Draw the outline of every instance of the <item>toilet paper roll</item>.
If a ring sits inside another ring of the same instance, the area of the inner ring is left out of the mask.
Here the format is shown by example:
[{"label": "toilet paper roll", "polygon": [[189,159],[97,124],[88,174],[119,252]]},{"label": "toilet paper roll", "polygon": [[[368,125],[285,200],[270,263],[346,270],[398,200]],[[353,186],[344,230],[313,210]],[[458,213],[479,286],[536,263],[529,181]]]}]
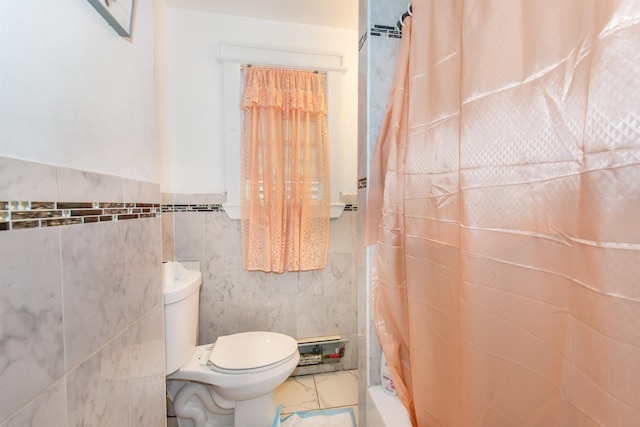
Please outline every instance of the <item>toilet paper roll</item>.
[{"label": "toilet paper roll", "polygon": [[169,262],[163,262],[162,266],[162,270],[163,286],[167,286],[173,283],[175,279],[175,267],[176,263],[171,261]]}]

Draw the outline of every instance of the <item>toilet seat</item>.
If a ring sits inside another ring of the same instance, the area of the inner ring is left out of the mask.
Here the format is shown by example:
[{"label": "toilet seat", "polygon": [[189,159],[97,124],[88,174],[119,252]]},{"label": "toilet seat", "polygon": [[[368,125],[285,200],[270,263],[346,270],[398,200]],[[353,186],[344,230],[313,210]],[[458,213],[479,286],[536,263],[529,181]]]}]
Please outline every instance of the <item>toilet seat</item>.
[{"label": "toilet seat", "polygon": [[219,337],[215,343],[207,364],[209,368],[215,371],[227,374],[242,374],[262,371],[287,362],[298,354],[298,348],[297,343],[292,337],[278,333],[262,331],[251,331]]}]

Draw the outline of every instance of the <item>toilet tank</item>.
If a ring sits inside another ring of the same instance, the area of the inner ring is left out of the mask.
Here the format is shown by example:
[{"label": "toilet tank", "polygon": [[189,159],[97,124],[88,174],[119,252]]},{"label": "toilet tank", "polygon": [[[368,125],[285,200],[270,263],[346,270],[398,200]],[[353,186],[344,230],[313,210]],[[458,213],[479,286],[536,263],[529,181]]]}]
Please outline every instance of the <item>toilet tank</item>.
[{"label": "toilet tank", "polygon": [[199,308],[199,291],[202,281],[200,272],[195,270],[188,270],[176,263],[175,268],[175,279],[164,280],[163,287],[165,318],[165,344],[166,374],[168,375],[179,369],[188,359],[195,349],[197,341],[198,318]]}]

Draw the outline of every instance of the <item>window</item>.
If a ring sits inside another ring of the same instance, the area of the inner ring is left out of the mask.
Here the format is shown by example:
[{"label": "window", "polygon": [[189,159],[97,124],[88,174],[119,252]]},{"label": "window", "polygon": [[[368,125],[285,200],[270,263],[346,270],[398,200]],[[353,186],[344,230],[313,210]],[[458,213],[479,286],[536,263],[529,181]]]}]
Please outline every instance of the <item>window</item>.
[{"label": "window", "polygon": [[341,123],[342,109],[342,74],[346,69],[343,65],[343,56],[339,54],[247,45],[232,43],[222,43],[218,60],[222,65],[224,83],[223,88],[225,123],[224,135],[225,139],[225,187],[227,194],[227,200],[223,207],[231,219],[240,219],[240,181],[242,117],[240,106],[240,99],[243,91],[242,68],[243,64],[259,64],[313,70],[321,70],[326,72],[327,106],[327,130],[329,134],[330,148],[331,177],[330,181],[331,191],[331,217],[339,217],[345,205],[340,202],[340,156],[342,140],[342,127]]}]

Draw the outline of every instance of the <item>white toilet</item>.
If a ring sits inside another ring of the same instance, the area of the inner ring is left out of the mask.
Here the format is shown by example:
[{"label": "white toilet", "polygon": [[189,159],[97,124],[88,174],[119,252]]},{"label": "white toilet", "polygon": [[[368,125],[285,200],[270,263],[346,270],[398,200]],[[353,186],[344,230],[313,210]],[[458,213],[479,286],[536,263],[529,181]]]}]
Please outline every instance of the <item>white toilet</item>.
[{"label": "white toilet", "polygon": [[279,333],[258,331],[240,333],[219,337],[216,343],[196,346],[199,300],[199,289],[202,281],[200,271],[188,270],[176,263],[170,268],[175,270],[175,280],[164,278],[165,336],[166,371],[168,382],[167,390],[180,427],[214,427],[230,425],[229,420],[233,418],[233,427],[266,427],[272,425],[277,409],[273,390],[288,378],[297,365],[300,358],[297,343],[293,338]]}]

